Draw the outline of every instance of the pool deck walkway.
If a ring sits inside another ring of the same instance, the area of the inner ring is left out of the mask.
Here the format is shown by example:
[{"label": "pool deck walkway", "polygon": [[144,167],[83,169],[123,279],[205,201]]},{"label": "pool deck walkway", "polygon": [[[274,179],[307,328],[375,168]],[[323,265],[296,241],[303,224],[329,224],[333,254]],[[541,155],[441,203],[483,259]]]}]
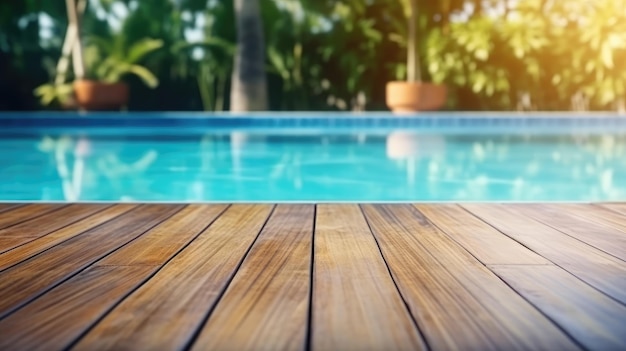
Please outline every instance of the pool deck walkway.
[{"label": "pool deck walkway", "polygon": [[426,350],[618,350],[626,348],[626,204],[610,204],[547,204],[293,205],[35,204],[0,204],[0,350]]}]

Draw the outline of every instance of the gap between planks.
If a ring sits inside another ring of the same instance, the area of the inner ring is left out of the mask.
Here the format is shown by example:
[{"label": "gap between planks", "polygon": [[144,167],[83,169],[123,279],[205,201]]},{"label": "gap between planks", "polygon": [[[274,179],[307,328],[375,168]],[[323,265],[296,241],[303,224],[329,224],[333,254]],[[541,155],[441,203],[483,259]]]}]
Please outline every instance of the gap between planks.
[{"label": "gap between planks", "polygon": [[[82,271],[98,260],[105,257],[126,245],[180,210],[182,206],[160,205],[142,207],[126,213],[122,218],[112,222],[110,226],[102,226],[94,228],[78,236],[72,238],[18,264],[0,273],[0,295],[4,297],[0,302],[0,319],[4,318],[11,313]],[[41,269],[41,267],[54,267],[54,269]]]},{"label": "gap between planks", "polygon": [[91,216],[97,216],[112,205],[96,205],[92,204],[86,205],[80,205],[72,204],[54,211],[49,212],[27,221],[12,225],[12,226],[0,229],[0,254],[13,250],[62,229],[77,223],[80,225],[83,220]]},{"label": "gap between planks", "polygon": [[[265,205],[233,205],[200,235],[150,279],[103,318],[99,323],[74,345],[75,350],[89,350],[101,348],[118,349],[132,349],[139,345],[146,349],[187,349],[189,341],[193,338],[199,325],[203,323],[206,314],[221,295],[225,285],[229,283],[232,276],[271,212],[272,207]],[[173,319],[178,323],[172,324]]]},{"label": "gap between planks", "polygon": [[[476,263],[480,263],[484,267],[488,268],[492,273],[496,271],[496,276],[508,283],[511,281],[511,287],[516,283],[521,284],[518,292],[523,291],[519,294],[541,311],[544,312],[551,320],[556,321],[560,325],[564,324],[568,328],[564,328],[568,333],[572,337],[590,349],[594,349],[594,346],[603,345],[612,345],[608,343],[603,344],[595,340],[592,332],[589,337],[584,335],[581,337],[576,331],[577,326],[567,326],[567,323],[562,321],[560,323],[558,317],[554,317],[555,312],[545,313],[545,308],[541,309],[540,307],[542,303],[547,303],[544,301],[551,301],[549,300],[533,300],[524,294],[523,289],[530,289],[526,294],[537,297],[537,293],[540,299],[545,295],[540,295],[542,290],[539,290],[539,293],[532,289],[539,289],[542,287],[536,287],[528,282],[533,282],[533,279],[539,279],[546,276],[552,277],[552,274],[556,274],[563,281],[570,285],[577,286],[576,284],[583,284],[582,291],[585,291],[583,287],[587,287],[586,292],[580,296],[587,294],[591,294],[591,296],[598,296],[588,292],[589,290],[594,291],[585,284],[579,281],[576,283],[576,278],[573,283],[571,279],[566,276],[562,277],[562,273],[558,273],[560,268],[554,266],[550,263],[519,263],[522,262],[533,262],[537,259],[536,256],[542,257],[518,242],[494,229],[489,225],[483,221],[483,225],[488,229],[482,229],[467,238],[458,236],[464,232],[459,231],[455,234],[454,230],[450,230],[450,227],[454,227],[454,222],[448,223],[449,229],[437,219],[437,214],[433,215],[433,212],[423,211],[424,216],[428,219],[427,221],[422,223],[426,226],[422,230],[426,233],[436,233],[438,240],[443,240],[444,245],[441,247],[434,246],[433,238],[424,237],[418,238],[420,245],[424,245],[424,249],[426,247],[441,251],[441,249],[447,245],[449,249],[457,247],[451,251],[458,253],[462,257],[467,257],[469,263],[473,259]],[[18,315],[21,311],[26,311],[30,305],[36,306],[39,301],[48,302],[56,301],[54,297],[58,298],[63,295],[57,292],[59,291],[63,292],[72,291],[69,287],[73,286],[74,291],[80,291],[90,284],[89,276],[86,274],[92,272],[94,277],[100,277],[101,275],[108,276],[121,274],[123,277],[126,271],[129,275],[130,279],[122,279],[122,282],[129,281],[128,283],[123,283],[121,287],[113,285],[109,286],[101,286],[105,290],[109,288],[115,291],[112,295],[118,296],[118,300],[111,305],[111,301],[106,301],[106,303],[100,302],[99,305],[104,314],[102,321],[107,321],[113,313],[118,313],[118,317],[124,315],[117,312],[121,305],[122,306],[131,306],[133,305],[124,305],[127,300],[131,299],[148,285],[155,284],[155,279],[158,279],[159,275],[172,263],[174,259],[162,268],[159,272],[155,274],[152,265],[146,265],[146,260],[130,257],[130,254],[136,250],[134,249],[141,249],[142,245],[140,240],[144,239],[145,243],[152,242],[152,239],[157,239],[160,237],[153,233],[158,232],[158,228],[168,222],[168,218],[163,222],[147,232],[142,233],[138,238],[133,239],[129,242],[119,247],[113,252],[120,252],[116,250],[125,250],[129,253],[128,257],[119,254],[109,260],[108,263],[102,263],[106,260],[99,260],[81,273],[67,280],[49,291],[45,294],[24,307],[18,310],[7,318],[6,321],[10,320],[14,316]],[[317,337],[315,333],[316,327],[320,322],[315,322],[317,318],[322,321],[329,318],[332,320],[332,316],[316,313],[315,306],[315,296],[320,293],[319,290],[316,294],[316,288],[315,277],[323,273],[323,271],[316,272],[316,267],[320,266],[325,262],[329,262],[322,260],[318,261],[313,254],[319,255],[323,250],[315,251],[316,245],[322,245],[324,241],[317,242],[318,239],[323,238],[316,236],[317,232],[321,232],[324,227],[317,227],[316,218],[314,222],[316,232],[311,233],[310,250],[307,254],[310,258],[309,265],[307,267],[309,276],[307,280],[301,280],[306,282],[305,286],[308,287],[306,298],[304,293],[300,295],[300,298],[308,301],[308,305],[312,310],[310,311],[311,316],[307,317],[307,311],[300,311],[299,314],[301,322],[300,327],[304,329],[305,336],[303,338],[301,334],[295,333],[290,334],[298,336],[298,340],[302,341],[302,344],[285,341],[284,336],[278,337],[274,337],[269,331],[263,331],[263,326],[257,326],[256,329],[249,329],[253,338],[257,338],[257,345],[259,345],[259,340],[269,335],[270,340],[273,340],[274,345],[310,345],[311,349],[315,349],[317,344],[319,349],[323,349],[319,341],[315,340],[321,340],[328,344],[341,345],[342,340],[341,335],[337,334],[333,335],[332,331],[328,333],[320,333]],[[382,261],[388,269],[387,276],[392,269],[397,274],[398,266],[393,264],[394,260],[393,255],[389,256],[389,252],[400,249],[398,247],[390,248],[388,244],[386,246],[383,240],[383,246],[375,242],[380,250],[379,252],[386,252],[387,257],[392,257],[390,266],[383,260],[381,260],[382,256],[377,260],[378,264],[375,261],[371,262],[365,258],[370,257],[374,257],[372,252],[370,250],[373,248],[371,240],[367,245],[367,240],[362,236],[373,235],[376,239],[376,235],[381,235],[388,238],[391,234],[380,230],[382,224],[374,223],[375,230],[370,231],[368,227],[368,234],[366,233],[358,234],[362,228],[358,220],[352,220],[345,223],[341,221],[337,222],[335,218],[331,218],[331,224],[326,230],[331,234],[335,225],[339,228],[344,228],[351,237],[348,240],[358,244],[354,246],[346,245],[344,249],[352,254],[359,255],[358,257],[365,260],[365,262],[350,262],[350,264],[354,264],[350,268],[344,267],[354,272],[366,272],[366,274],[373,274],[376,272],[380,273],[380,266],[377,268],[372,268],[370,265],[380,265]],[[202,341],[202,333],[210,333],[206,331],[207,326],[216,323],[214,320],[216,315],[214,310],[209,305],[207,315],[206,308],[198,320],[196,320],[195,329],[192,328],[192,337],[189,333],[185,333],[186,337],[182,337],[176,333],[181,332],[175,330],[172,334],[164,334],[167,335],[173,335],[180,340],[182,340],[179,345],[183,345],[183,349],[190,347],[189,340],[196,341],[196,337],[202,342],[198,343],[194,343],[190,346],[199,351],[207,346]],[[502,255],[499,253],[492,255],[486,255],[485,252],[480,253],[481,246],[480,244],[483,239],[496,238],[496,234],[506,240],[500,241],[505,244],[503,253],[510,252],[515,252],[515,255]],[[225,296],[228,289],[233,289],[231,286],[236,282],[235,286],[237,286],[240,291],[243,287],[248,286],[248,290],[256,290],[250,287],[258,286],[261,287],[264,283],[255,283],[249,284],[245,279],[242,283],[242,278],[235,279],[238,273],[232,273],[233,280],[228,281],[228,276],[225,284],[228,288],[217,291],[218,297],[212,306],[219,306],[218,301],[220,304]],[[253,272],[256,270],[261,269],[261,267],[254,267],[254,264],[246,261],[252,249],[254,244],[258,238],[263,237],[260,233],[268,222],[271,216],[269,213],[265,219],[266,221],[255,235],[256,235],[245,253],[243,253],[238,264],[242,266],[237,266],[234,268],[234,272],[238,272],[238,268],[242,268],[245,263],[245,267]],[[373,291],[381,296],[385,296],[390,297],[390,301],[379,301],[378,304],[393,303],[393,296],[401,296],[400,295],[396,288],[395,294],[393,290],[383,290],[390,288],[388,280],[386,284],[384,281],[384,277],[382,282],[373,282],[368,286],[366,282],[367,289],[374,290],[379,288],[377,287],[373,287],[379,283],[388,287],[378,291]],[[101,323],[98,323],[94,328],[89,330],[89,332],[85,334],[85,338],[80,339],[77,344],[72,343],[73,346],[81,347],[85,349],[89,349],[89,346],[98,346],[93,343],[91,343],[84,341],[90,338],[92,334],[107,329],[98,329]],[[596,316],[603,316],[599,314],[591,317],[584,321],[583,329],[587,327],[591,328],[597,335],[597,331],[603,329],[596,326],[602,325],[602,321]],[[384,328],[377,331],[373,335],[367,334],[364,338],[372,338],[372,343],[376,344],[376,338],[380,339],[387,338],[390,340],[388,332],[392,332]],[[118,337],[120,336],[115,336],[117,341],[109,344],[111,346],[120,347],[124,345],[132,346],[134,344],[128,340],[126,336]],[[348,309],[350,313],[354,313],[350,306],[356,306],[362,303],[360,297],[356,296],[354,299],[346,301],[346,306],[343,307]],[[239,217],[240,221],[231,219],[231,222],[222,223],[223,228],[238,228],[244,224]],[[361,277],[356,274],[353,280],[349,276],[346,280],[345,276],[341,279],[343,284],[347,285],[354,284],[357,280],[355,279]],[[268,313],[267,309],[257,310],[257,316],[265,316],[262,318],[269,318],[268,324],[276,323],[271,320],[272,317],[268,317],[264,314]],[[604,308],[604,310],[610,310],[611,303],[616,303],[612,300],[608,299],[609,302],[602,302],[598,308]],[[415,297],[409,293],[408,296],[409,303],[413,309],[410,311],[415,311]],[[347,334],[358,335],[358,330],[354,330],[350,331],[350,326],[345,326],[344,332]],[[401,214],[407,211],[405,206],[395,206],[388,206],[389,208],[398,209]],[[460,281],[465,288],[467,288],[467,283],[471,281],[464,278],[454,275],[454,279],[462,278]],[[138,305],[134,311],[141,314],[145,310],[146,306],[144,305]],[[161,244],[157,244],[153,249],[157,251],[161,250],[167,246],[163,241]],[[265,292],[261,292],[257,301],[261,301],[268,298],[266,295],[264,298],[264,294],[267,294],[267,289]],[[94,320],[100,321],[102,314],[96,314],[89,317]],[[292,222],[288,227],[303,225],[307,223],[300,223],[297,221]],[[210,246],[205,247],[205,249],[214,249],[214,245],[218,244],[219,242],[212,241]],[[613,332],[613,340],[617,340],[617,342],[621,342],[617,332]],[[433,339],[433,334],[432,331],[425,333],[427,339]],[[355,250],[360,247],[361,249],[364,247],[369,247],[370,249],[365,249],[360,252],[353,252],[349,249]],[[246,341],[240,341],[239,344],[243,349],[250,348],[246,346]],[[418,232],[408,231],[404,232],[404,235],[413,236]],[[363,214],[364,216],[366,212],[371,212],[371,206],[365,206]],[[183,248],[179,253],[174,256],[178,257],[190,248]],[[119,332],[122,333],[128,332],[122,328],[124,319],[122,319]],[[276,233],[267,234],[276,238],[284,238]],[[79,312],[82,308],[87,308],[77,303],[76,308]],[[455,265],[454,261],[452,261],[452,269],[454,271],[458,271],[459,267],[454,267]],[[584,306],[580,307],[580,302],[577,306],[584,316]],[[414,221],[419,220],[419,216],[415,217],[416,212],[411,212],[415,215],[411,216]],[[423,316],[421,318],[418,313],[417,318],[420,323],[424,323]],[[397,224],[393,223],[386,223],[386,225],[392,224],[392,228],[398,229]],[[567,301],[573,301],[575,302],[581,300],[580,298],[571,298]],[[161,284],[160,287],[165,290],[172,288]],[[400,284],[406,288],[406,281],[400,280]],[[340,238],[329,238],[329,242],[334,242]],[[307,330],[308,330],[310,341],[310,343],[306,341],[307,335],[306,337]],[[146,241],[148,237],[151,232],[153,236],[150,241]],[[199,237],[192,240],[189,247],[191,247]],[[335,304],[341,299],[336,299],[330,302],[331,304]],[[228,322],[228,317],[222,317],[222,322]],[[141,341],[141,338],[131,338],[131,341]],[[540,271],[539,278],[535,275],[534,271]],[[469,290],[480,292],[480,289],[476,290],[473,286]],[[404,229],[417,228],[412,226],[405,226]],[[429,225],[434,225],[431,227],[437,229],[433,232],[429,227]],[[618,313],[618,317],[621,310],[615,309],[614,313]],[[212,226],[221,221],[218,219],[210,226]],[[314,208],[312,216],[310,217],[315,217],[316,213]],[[571,347],[574,345],[563,343],[563,345]],[[601,299],[603,296],[606,300],[606,297],[596,291],[596,294],[600,294]],[[374,206],[374,208],[386,208],[383,206]],[[556,306],[557,313],[562,306]],[[616,326],[614,331],[622,332]],[[151,335],[157,335],[161,336],[163,335],[155,332]],[[197,334],[193,335],[193,330],[198,330]],[[157,322],[159,319],[153,315],[149,318],[156,318]],[[105,256],[109,258],[115,255],[112,254]],[[167,308],[176,308],[175,304]],[[172,333],[167,330],[163,330],[164,333]],[[76,330],[71,328],[72,333],[76,333]],[[230,295],[241,296],[231,292]],[[139,285],[132,285],[130,282],[134,282]],[[210,338],[212,342],[216,342],[214,338]],[[435,270],[437,270],[438,265],[434,265]],[[302,218],[307,216],[297,216],[295,217]],[[143,252],[141,255],[132,255],[135,256],[144,256]],[[95,285],[98,282],[94,280],[92,281]],[[529,342],[526,346],[534,345]],[[269,232],[276,232],[275,228]],[[328,208],[332,208],[332,205],[322,205],[325,206],[331,206]],[[46,300],[45,300],[48,295],[52,296]],[[0,334],[3,329],[0,325]],[[367,328],[374,330],[370,325]],[[413,268],[418,268],[421,266],[413,266]],[[462,333],[462,328],[457,332]],[[318,213],[317,216],[321,216],[323,214]],[[324,336],[329,340],[323,340]],[[504,278],[502,277],[508,277],[509,281]],[[271,278],[270,283],[266,286],[271,286]],[[110,262],[114,262],[117,264],[110,264]],[[172,298],[177,295],[173,293]],[[132,308],[126,312],[133,311]],[[254,275],[249,275],[249,277],[254,277]],[[202,279],[199,275],[197,279]],[[141,280],[142,276],[146,280]],[[152,291],[156,291],[153,286]],[[280,310],[286,310],[288,309],[282,308]],[[161,314],[161,318],[165,318],[162,314]],[[76,334],[72,334],[74,339]],[[368,218],[363,217],[364,221]],[[206,251],[199,251],[202,252],[206,254]],[[96,289],[91,292],[97,291],[99,289]],[[222,345],[227,345],[229,344],[222,343]],[[340,207],[345,205],[336,205]],[[178,273],[185,274],[182,271]],[[540,273],[546,271],[546,274]],[[289,272],[284,273],[280,273],[284,275]],[[133,320],[127,320],[128,323]],[[236,337],[237,333],[232,335]],[[524,345],[522,343],[516,346]],[[421,209],[418,205],[416,208]],[[329,215],[325,215],[327,219]],[[468,222],[461,221],[466,224]],[[257,221],[255,225],[259,225]],[[475,231],[467,231],[467,233]],[[463,241],[467,239],[471,241]],[[311,267],[313,267],[313,271],[311,271]],[[552,268],[558,269],[554,271]],[[123,295],[126,291],[127,295]],[[220,314],[224,314],[223,310]],[[111,313],[106,312],[111,310]],[[63,335],[63,332],[58,333]],[[263,251],[267,252],[267,250],[261,250]],[[478,221],[482,222],[479,218]],[[64,341],[67,342],[68,338]],[[421,213],[418,210],[417,213]],[[385,219],[387,222],[389,219]],[[539,252],[543,252],[540,249]],[[332,254],[330,257],[334,257]],[[242,258],[246,256],[246,259]],[[471,272],[474,269],[470,269]],[[179,285],[178,289],[181,289]],[[122,297],[119,297],[121,293]],[[54,306],[56,303],[52,303]],[[396,315],[398,318],[400,315]],[[202,318],[208,318],[208,320]],[[308,325],[308,329],[305,326]],[[402,338],[398,338],[400,341]],[[402,343],[398,343],[400,346]],[[318,207],[319,212],[320,207]],[[513,250],[509,252],[508,250]],[[295,262],[300,262],[299,260]],[[393,332],[398,332],[394,330]],[[57,247],[55,246],[51,248]],[[524,273],[524,275],[520,274]],[[0,278],[2,278],[1,274]],[[148,278],[144,277],[148,276]],[[139,281],[139,283],[135,282]],[[229,297],[233,299],[235,298]],[[497,339],[495,339],[496,343]],[[227,340],[223,342],[229,341]]]},{"label": "gap between planks", "polygon": [[[157,270],[158,264],[163,265],[182,250],[204,230],[224,211],[224,206],[197,206],[184,208],[146,232],[140,237],[128,245],[124,245],[112,254],[107,256],[11,315],[7,319],[0,321],[0,330],[8,335],[0,342],[0,346],[7,345],[21,349],[63,349],[68,347],[104,315],[139,286],[152,277]],[[156,266],[147,266],[136,262],[135,256],[138,245],[143,247],[142,254],[151,258]],[[119,265],[106,265],[109,261],[123,263]]]},{"label": "gap between planks", "polygon": [[549,226],[528,216],[527,211],[521,212],[521,205],[483,204],[464,204],[463,207],[507,236],[519,242],[595,288],[621,303],[626,305],[626,263],[618,258]]},{"label": "gap between planks", "polygon": [[415,208],[410,205],[364,205],[363,209],[396,281],[428,343],[434,349],[454,349],[459,348],[488,350],[511,349],[580,349],[577,345],[556,326],[467,251],[434,226]]}]

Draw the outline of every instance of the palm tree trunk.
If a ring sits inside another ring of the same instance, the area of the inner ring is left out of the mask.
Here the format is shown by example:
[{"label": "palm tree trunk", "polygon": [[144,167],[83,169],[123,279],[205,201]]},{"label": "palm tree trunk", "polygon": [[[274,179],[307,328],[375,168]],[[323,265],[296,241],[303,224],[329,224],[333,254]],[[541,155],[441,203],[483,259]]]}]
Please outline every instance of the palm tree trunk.
[{"label": "palm tree trunk", "polygon": [[[73,51],[76,51],[76,41],[79,35],[78,27],[70,21],[66,33],[62,48],[62,54],[57,64],[56,70],[55,85],[63,84],[66,80],[69,63]],[[76,6],[77,8],[77,18],[81,18],[85,11],[87,0],[80,0]],[[74,67],[81,65],[78,70],[85,65],[83,63],[79,63],[73,60]],[[68,18],[72,18],[73,12],[68,5]],[[71,6],[73,5],[73,0],[71,3],[67,2],[66,3]],[[84,72],[84,67],[82,71]]]},{"label": "palm tree trunk", "polygon": [[[66,4],[68,17],[68,34],[73,34],[74,38],[69,38],[66,40],[73,40],[72,53],[72,58],[74,73],[76,78],[80,79],[84,78],[85,72],[85,67],[82,50],[82,45],[80,35],[80,28],[81,16],[80,12],[84,10],[84,6],[86,6],[86,1],[82,1],[78,6],[75,0],[66,0]],[[74,34],[70,32],[74,30]]]},{"label": "palm tree trunk", "polygon": [[259,5],[259,0],[234,0],[237,30],[237,51],[235,58],[231,89],[230,103],[231,111],[257,111],[268,110],[268,99],[266,78],[264,66],[265,62],[265,47],[262,22]]},{"label": "palm tree trunk", "polygon": [[414,82],[421,81],[421,73],[419,55],[419,46],[417,42],[418,7],[417,0],[410,0],[410,15],[408,18],[408,32],[407,55],[407,80],[410,82]]}]

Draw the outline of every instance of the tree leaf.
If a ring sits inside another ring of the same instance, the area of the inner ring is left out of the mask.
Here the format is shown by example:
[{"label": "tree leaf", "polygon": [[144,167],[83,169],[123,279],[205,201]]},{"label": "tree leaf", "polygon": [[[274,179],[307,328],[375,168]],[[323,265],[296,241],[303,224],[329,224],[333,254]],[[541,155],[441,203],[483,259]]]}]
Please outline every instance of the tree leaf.
[{"label": "tree leaf", "polygon": [[156,50],[161,48],[163,45],[163,41],[158,39],[153,39],[147,38],[134,43],[128,50],[128,54],[125,61],[130,64],[134,64],[138,62],[144,58],[148,54]]},{"label": "tree leaf", "polygon": [[267,48],[267,53],[269,60],[273,66],[278,72],[281,77],[285,80],[288,80],[290,75],[289,70],[282,56],[273,45]]},{"label": "tree leaf", "polygon": [[474,54],[474,55],[477,59],[481,61],[485,61],[488,59],[489,55],[489,53],[487,49],[481,48],[477,50],[476,50]]},{"label": "tree leaf", "polygon": [[601,58],[603,63],[606,68],[611,69],[614,67],[613,56],[613,51],[611,47],[610,43],[606,42],[602,45],[601,50]]},{"label": "tree leaf", "polygon": [[136,65],[130,65],[127,70],[128,73],[132,73],[139,77],[147,86],[151,88],[155,88],[158,86],[159,82],[158,78],[151,72],[146,68],[142,66]]}]

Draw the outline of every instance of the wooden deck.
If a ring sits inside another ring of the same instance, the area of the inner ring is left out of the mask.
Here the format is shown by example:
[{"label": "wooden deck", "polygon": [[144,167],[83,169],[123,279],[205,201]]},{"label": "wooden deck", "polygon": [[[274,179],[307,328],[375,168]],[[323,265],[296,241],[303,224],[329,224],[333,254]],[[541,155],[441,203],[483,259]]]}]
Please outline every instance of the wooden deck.
[{"label": "wooden deck", "polygon": [[0,204],[0,350],[419,350],[576,350],[617,350],[626,348],[626,204],[598,204],[336,205],[170,205]]}]

